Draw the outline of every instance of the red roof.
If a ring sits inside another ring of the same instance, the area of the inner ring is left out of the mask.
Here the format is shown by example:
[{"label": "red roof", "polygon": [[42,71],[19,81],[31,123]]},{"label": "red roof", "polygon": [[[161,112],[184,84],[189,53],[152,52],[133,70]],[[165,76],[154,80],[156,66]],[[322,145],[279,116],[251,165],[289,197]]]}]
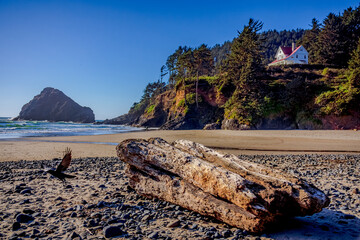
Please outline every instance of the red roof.
[{"label": "red roof", "polygon": [[286,55],[290,55],[292,52],[292,47],[282,47],[284,46],[280,47],[284,54]]},{"label": "red roof", "polygon": [[291,47],[281,47],[282,49],[284,48],[288,49],[289,48],[290,50],[290,52],[291,54],[284,58],[279,60],[276,60],[270,63],[270,64],[275,63],[280,61],[285,60],[290,57],[298,51],[298,49],[303,45],[300,45],[300,46],[296,48],[293,52],[291,52],[292,48]]}]

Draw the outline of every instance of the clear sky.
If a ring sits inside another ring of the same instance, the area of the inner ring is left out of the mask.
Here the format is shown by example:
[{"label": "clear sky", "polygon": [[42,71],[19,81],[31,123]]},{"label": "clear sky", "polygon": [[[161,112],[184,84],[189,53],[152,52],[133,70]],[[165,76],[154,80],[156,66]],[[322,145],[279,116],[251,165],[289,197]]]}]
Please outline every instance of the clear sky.
[{"label": "clear sky", "polygon": [[325,0],[279,1],[273,0],[241,1],[214,0],[200,1],[193,0],[169,1],[145,1],[73,0],[69,1],[63,0],[54,1],[48,0],[0,0],[0,117],[16,117],[23,105],[28,102],[45,87],[53,87],[59,89],[81,105],[91,107],[97,119],[111,118],[126,113],[132,104],[140,99],[143,90],[147,83],[159,79],[160,68],[179,45],[196,47],[204,43],[210,46],[232,39],[237,36],[237,31],[242,29],[250,17],[260,20],[265,24],[263,30],[274,29],[281,30],[285,29],[308,28],[312,18],[316,18],[322,21],[329,12],[340,13],[347,7],[357,7],[360,0]]}]

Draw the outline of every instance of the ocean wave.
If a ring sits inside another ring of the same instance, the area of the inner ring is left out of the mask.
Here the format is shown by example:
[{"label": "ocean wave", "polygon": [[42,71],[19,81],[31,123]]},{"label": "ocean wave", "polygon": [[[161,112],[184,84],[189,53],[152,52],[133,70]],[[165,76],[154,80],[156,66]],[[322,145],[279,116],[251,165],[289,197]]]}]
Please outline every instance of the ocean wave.
[{"label": "ocean wave", "polygon": [[143,130],[140,128],[138,128],[120,125],[100,125],[79,123],[67,122],[59,122],[37,121],[13,121],[1,119],[0,124],[0,138],[12,138],[27,137],[50,136],[67,136],[86,135],[90,135],[109,134],[127,132],[132,131]]}]

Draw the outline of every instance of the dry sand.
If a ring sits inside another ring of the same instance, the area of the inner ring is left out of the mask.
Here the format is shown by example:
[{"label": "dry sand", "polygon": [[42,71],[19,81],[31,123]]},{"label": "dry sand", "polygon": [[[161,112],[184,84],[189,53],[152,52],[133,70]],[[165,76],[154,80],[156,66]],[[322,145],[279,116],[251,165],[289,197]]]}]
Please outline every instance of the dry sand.
[{"label": "dry sand", "polygon": [[62,151],[67,147],[73,148],[73,158],[94,157],[109,157],[116,156],[115,145],[123,140],[131,138],[145,138],[160,137],[168,141],[173,141],[179,139],[185,139],[197,142],[224,152],[236,154],[293,154],[316,153],[323,153],[360,154],[360,131],[337,131],[329,130],[325,131],[283,130],[234,131],[220,130],[207,131],[203,130],[171,131],[156,131],[145,131],[105,135],[87,136],[47,137],[42,137],[21,139],[5,141],[5,140],[0,141],[0,161],[33,160],[40,160],[57,158],[62,155]]}]

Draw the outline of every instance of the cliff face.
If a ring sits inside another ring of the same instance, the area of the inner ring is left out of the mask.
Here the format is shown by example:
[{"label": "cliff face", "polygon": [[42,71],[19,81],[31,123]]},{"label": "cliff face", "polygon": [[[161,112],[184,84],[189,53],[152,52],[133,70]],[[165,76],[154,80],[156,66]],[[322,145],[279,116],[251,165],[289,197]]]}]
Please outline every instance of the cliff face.
[{"label": "cliff face", "polygon": [[[320,93],[329,91],[340,76],[342,71],[334,69],[336,77],[329,77],[323,74],[323,70],[309,66],[305,69],[297,68],[271,68],[264,79],[266,86],[263,90],[265,98],[257,100],[263,105],[257,110],[261,112],[257,120],[253,122],[239,121],[233,116],[225,114],[228,103],[234,91],[234,87],[218,79],[200,79],[196,90],[194,78],[186,81],[186,103],[183,83],[179,82],[169,90],[165,91],[148,101],[135,104],[127,114],[103,122],[110,124],[121,124],[148,127],[157,127],[163,129],[183,130],[190,129],[216,129],[220,128],[231,130],[268,129],[360,129],[360,109],[358,105],[352,106],[348,104],[349,110],[343,114],[324,114],[320,111],[324,106],[319,105],[316,100]],[[196,95],[198,95],[198,106],[196,102]]]},{"label": "cliff face", "polygon": [[83,107],[78,104],[59,90],[52,88],[48,87],[43,90],[40,94],[36,96],[28,103],[23,106],[19,115],[16,119],[27,120],[37,120],[60,121],[68,121],[86,123],[92,123],[96,120],[93,111],[88,107]]},{"label": "cliff face", "polygon": [[181,87],[166,91],[156,97],[154,101],[148,105],[138,104],[138,108],[132,108],[128,113],[112,119],[106,120],[102,123],[107,124],[120,124],[147,127],[155,127],[163,129],[183,130],[190,129],[202,129],[207,124],[216,122],[221,123],[223,113],[223,109],[218,107],[226,102],[226,98],[219,97],[215,89],[205,81],[200,81],[198,92],[198,106],[196,106],[196,100],[195,89],[192,85],[187,87],[186,97],[187,101],[186,106],[184,99],[184,92]]}]

